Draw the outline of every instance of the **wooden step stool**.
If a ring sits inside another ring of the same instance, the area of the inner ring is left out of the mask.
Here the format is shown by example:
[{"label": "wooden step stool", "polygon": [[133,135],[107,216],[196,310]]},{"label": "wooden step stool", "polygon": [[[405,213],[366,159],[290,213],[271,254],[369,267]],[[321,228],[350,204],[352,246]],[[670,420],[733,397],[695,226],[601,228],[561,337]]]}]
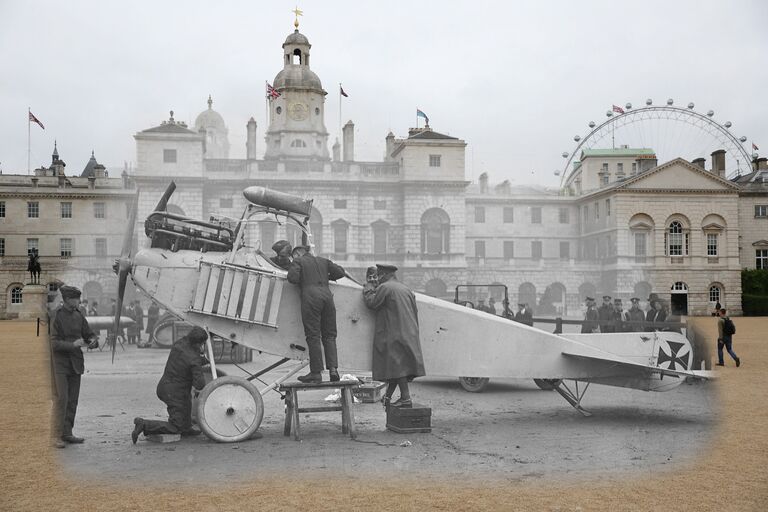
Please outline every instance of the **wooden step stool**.
[{"label": "wooden step stool", "polygon": [[[342,433],[349,434],[352,439],[356,438],[354,423],[354,415],[351,407],[353,402],[351,389],[359,386],[359,382],[355,380],[346,381],[326,382],[319,383],[283,382],[278,390],[285,393],[286,410],[285,415],[284,436],[290,436],[292,432],[295,440],[300,441],[300,432],[299,413],[319,412],[342,411]],[[341,392],[341,405],[333,405],[318,407],[311,407],[303,408],[299,407],[298,394],[299,390],[331,389],[339,388]]]}]

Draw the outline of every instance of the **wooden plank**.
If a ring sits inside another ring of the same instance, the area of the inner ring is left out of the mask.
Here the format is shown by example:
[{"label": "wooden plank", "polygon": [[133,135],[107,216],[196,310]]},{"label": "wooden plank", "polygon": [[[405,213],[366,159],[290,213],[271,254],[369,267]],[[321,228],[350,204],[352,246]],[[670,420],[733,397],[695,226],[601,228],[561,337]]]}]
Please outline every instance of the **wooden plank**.
[{"label": "wooden plank", "polygon": [[285,419],[284,428],[283,432],[284,436],[290,436],[292,419],[293,415],[293,390],[289,390],[286,394],[285,401],[286,404],[285,409]]},{"label": "wooden plank", "polygon": [[211,269],[211,265],[202,264],[195,297],[192,309],[197,310],[202,310],[206,294],[210,276]]},{"label": "wooden plank", "polygon": [[246,273],[242,271],[236,271],[233,276],[233,280],[231,290],[231,296],[225,315],[231,317],[236,317],[242,289],[242,285],[246,275]]},{"label": "wooden plank", "polygon": [[261,283],[258,292],[255,309],[251,319],[257,322],[264,322],[264,314],[266,310],[269,294],[273,279],[272,279],[262,275]]},{"label": "wooden plank", "polygon": [[203,307],[200,311],[208,312],[212,312],[216,300],[221,274],[221,268],[217,266],[213,266],[211,270],[208,287]]},{"label": "wooden plank", "polygon": [[266,323],[271,326],[276,326],[277,318],[279,310],[282,291],[284,283],[283,279],[277,278],[273,278],[274,285],[270,302],[270,305],[268,313],[268,317]]},{"label": "wooden plank", "polygon": [[250,320],[250,316],[254,294],[254,291],[258,283],[259,275],[252,272],[247,272],[247,282],[243,302],[240,313],[238,315],[239,318]]},{"label": "wooden plank", "polygon": [[219,295],[218,303],[214,312],[222,315],[226,315],[228,305],[231,295],[232,286],[235,270],[227,267],[224,271],[224,278],[223,276],[221,291]]},{"label": "wooden plank", "polygon": [[343,411],[343,406],[320,406],[316,407],[299,408],[298,413],[304,413],[325,412],[334,412]]}]

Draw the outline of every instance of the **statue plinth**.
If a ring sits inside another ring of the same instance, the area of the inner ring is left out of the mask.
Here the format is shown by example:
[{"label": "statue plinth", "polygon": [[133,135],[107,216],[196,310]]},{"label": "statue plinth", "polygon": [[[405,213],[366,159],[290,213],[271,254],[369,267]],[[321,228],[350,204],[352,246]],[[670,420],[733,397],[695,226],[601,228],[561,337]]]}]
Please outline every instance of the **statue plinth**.
[{"label": "statue plinth", "polygon": [[48,302],[48,289],[46,285],[32,284],[28,284],[23,287],[22,294],[22,302],[18,318],[21,320],[34,320],[39,318],[47,322],[48,314],[47,304]]}]

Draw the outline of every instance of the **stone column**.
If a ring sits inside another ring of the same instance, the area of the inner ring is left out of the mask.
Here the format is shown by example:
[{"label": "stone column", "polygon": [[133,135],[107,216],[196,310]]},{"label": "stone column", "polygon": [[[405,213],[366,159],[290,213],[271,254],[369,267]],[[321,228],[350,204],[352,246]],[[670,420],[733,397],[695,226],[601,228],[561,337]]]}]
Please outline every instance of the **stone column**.
[{"label": "stone column", "polygon": [[42,320],[47,321],[48,312],[47,307],[47,303],[48,293],[47,286],[43,285],[36,285],[28,284],[23,287],[22,294],[22,306],[19,312],[19,320],[35,320],[39,318]]}]

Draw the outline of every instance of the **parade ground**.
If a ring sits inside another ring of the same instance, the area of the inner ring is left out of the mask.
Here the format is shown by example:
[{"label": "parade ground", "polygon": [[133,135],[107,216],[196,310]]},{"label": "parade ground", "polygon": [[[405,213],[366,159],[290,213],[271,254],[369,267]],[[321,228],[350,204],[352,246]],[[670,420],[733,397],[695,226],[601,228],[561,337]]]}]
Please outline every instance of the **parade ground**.
[{"label": "parade ground", "polygon": [[[432,433],[398,434],[387,430],[383,407],[372,402],[353,405],[358,439],[342,435],[340,413],[313,413],[301,415],[302,441],[283,436],[284,407],[279,393],[270,390],[264,397],[265,414],[257,439],[231,444],[216,443],[202,435],[172,443],[130,442],[134,416],[164,420],[166,407],[154,395],[169,350],[118,347],[114,365],[108,350],[88,352],[74,434],[87,438],[84,444],[55,450],[50,439],[51,394],[47,339],[44,326],[38,338],[34,322],[0,321],[0,342],[3,346],[2,383],[0,510],[373,510],[534,510],[559,511],[622,510],[760,511],[768,509],[768,433],[768,386],[762,378],[768,358],[768,318],[737,318],[734,348],[743,362],[739,369],[727,358],[725,367],[716,367],[713,381],[690,381],[664,394],[601,386],[590,387],[583,404],[594,416],[583,417],[554,392],[540,390],[531,380],[494,379],[483,393],[466,393],[455,379],[431,377],[416,380],[412,386],[414,401],[432,407]],[[716,324],[712,317],[695,320],[702,333],[715,344]],[[276,359],[254,352],[253,362],[240,365],[253,372]],[[312,391],[302,405],[323,402],[329,391]],[[289,370],[281,367],[261,377],[269,383]],[[246,375],[234,365],[220,366],[230,375]]]}]

